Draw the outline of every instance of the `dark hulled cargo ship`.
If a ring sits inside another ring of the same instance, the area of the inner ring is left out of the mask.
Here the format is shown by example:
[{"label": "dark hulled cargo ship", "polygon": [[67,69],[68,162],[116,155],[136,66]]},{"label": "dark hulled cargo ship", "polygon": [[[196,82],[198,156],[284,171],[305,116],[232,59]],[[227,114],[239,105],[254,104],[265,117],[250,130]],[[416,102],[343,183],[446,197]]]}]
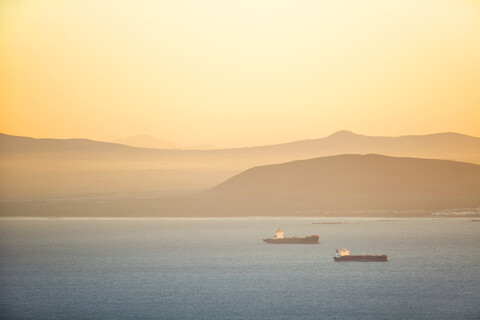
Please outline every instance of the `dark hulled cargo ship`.
[{"label": "dark hulled cargo ship", "polygon": [[319,242],[319,237],[318,235],[314,235],[308,236],[303,238],[295,237],[288,238],[284,237],[284,233],[279,228],[276,233],[276,237],[275,238],[271,238],[263,239],[263,241],[267,243],[278,244],[318,244]]},{"label": "dark hulled cargo ship", "polygon": [[337,248],[337,253],[335,257],[334,256],[334,261],[339,262],[349,261],[368,262],[384,262],[388,261],[388,255],[366,255],[368,254],[362,255],[350,255],[350,250],[347,250],[343,248],[339,251]]}]

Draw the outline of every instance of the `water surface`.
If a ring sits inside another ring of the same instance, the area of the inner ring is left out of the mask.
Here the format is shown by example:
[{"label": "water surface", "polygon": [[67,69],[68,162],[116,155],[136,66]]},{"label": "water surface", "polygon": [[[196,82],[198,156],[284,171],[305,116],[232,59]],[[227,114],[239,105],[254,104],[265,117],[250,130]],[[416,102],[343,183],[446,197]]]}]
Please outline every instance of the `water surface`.
[{"label": "water surface", "polygon": [[[480,223],[465,219],[413,219],[409,220],[280,218],[211,219],[0,219],[0,312],[3,319],[325,319],[480,319]],[[335,248],[349,248],[354,253],[390,254],[390,261],[385,263],[333,263]],[[288,236],[320,235],[320,245],[280,245],[264,244],[260,239],[273,236],[276,228],[282,228]]]}]

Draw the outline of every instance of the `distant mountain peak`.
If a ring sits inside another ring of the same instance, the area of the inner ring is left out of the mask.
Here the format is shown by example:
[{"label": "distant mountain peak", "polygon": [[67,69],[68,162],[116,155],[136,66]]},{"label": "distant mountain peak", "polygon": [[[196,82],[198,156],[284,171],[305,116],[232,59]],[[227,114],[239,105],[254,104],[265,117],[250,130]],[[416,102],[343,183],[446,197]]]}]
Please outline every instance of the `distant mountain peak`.
[{"label": "distant mountain peak", "polygon": [[341,130],[336,132],[327,137],[339,137],[341,138],[346,137],[350,137],[359,136],[359,134],[357,134],[351,131],[345,130]]}]

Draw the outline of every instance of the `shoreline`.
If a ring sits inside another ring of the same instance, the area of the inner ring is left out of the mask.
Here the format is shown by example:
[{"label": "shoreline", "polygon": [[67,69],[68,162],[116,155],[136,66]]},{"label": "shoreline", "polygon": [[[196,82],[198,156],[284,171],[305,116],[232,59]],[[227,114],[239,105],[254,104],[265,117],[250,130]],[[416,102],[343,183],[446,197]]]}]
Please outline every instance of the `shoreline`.
[{"label": "shoreline", "polygon": [[335,217],[313,216],[257,216],[221,217],[217,216],[205,217],[142,217],[124,217],[120,216],[116,217],[108,217],[102,216],[96,217],[80,216],[76,217],[60,216],[1,216],[0,221],[19,220],[132,220],[204,220],[320,220],[317,222],[315,221],[311,224],[317,224],[332,225],[343,224],[360,220],[362,221],[379,222],[414,220],[461,220],[475,222],[480,222],[480,217],[457,216],[429,217],[363,217],[341,216]]}]

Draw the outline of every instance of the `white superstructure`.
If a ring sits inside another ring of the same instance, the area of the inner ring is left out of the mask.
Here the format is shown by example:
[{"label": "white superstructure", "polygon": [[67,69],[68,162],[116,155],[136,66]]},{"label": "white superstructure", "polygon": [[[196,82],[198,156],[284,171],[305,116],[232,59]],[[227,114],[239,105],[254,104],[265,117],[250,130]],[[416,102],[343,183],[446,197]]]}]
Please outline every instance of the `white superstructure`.
[{"label": "white superstructure", "polygon": [[284,232],[279,229],[276,231],[276,238],[279,239],[283,239],[284,237]]}]

